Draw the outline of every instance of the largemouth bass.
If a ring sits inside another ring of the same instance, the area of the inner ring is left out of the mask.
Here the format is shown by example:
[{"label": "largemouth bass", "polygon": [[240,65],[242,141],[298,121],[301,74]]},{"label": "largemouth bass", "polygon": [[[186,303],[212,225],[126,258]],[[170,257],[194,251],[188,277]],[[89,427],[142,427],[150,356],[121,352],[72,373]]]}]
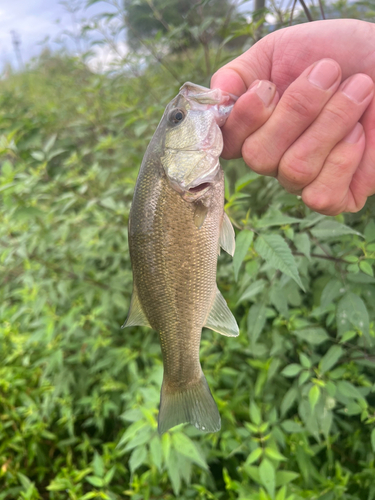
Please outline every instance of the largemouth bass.
[{"label": "largemouth bass", "polygon": [[189,422],[202,431],[211,432],[220,430],[220,416],[200,365],[199,350],[202,327],[206,327],[228,336],[237,336],[239,332],[237,324],[216,284],[217,257],[221,247],[233,256],[235,244],[233,227],[224,211],[224,175],[219,163],[223,142],[220,126],[224,123],[234,103],[234,97],[218,89],[212,90],[190,83],[185,83],[177,95],[168,105],[144,156],[135,188],[129,221],[129,244],[133,275],[133,292],[129,313],[124,326],[142,325],[151,327],[159,333],[164,367],[158,424],[159,433],[163,433],[177,424]]}]

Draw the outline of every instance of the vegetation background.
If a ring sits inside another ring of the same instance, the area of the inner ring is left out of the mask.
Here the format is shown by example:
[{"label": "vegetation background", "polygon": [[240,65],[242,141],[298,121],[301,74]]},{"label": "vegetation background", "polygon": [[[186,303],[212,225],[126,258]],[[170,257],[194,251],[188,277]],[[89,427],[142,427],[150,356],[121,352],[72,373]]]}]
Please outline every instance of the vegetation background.
[{"label": "vegetation background", "polygon": [[[162,365],[157,334],[146,328],[120,329],[129,308],[132,281],[127,240],[127,223],[134,185],[144,152],[165,106],[185,80],[208,85],[211,73],[270,31],[307,20],[303,9],[270,0],[265,9],[252,12],[230,1],[146,0],[109,1],[96,18],[83,19],[85,3],[67,3],[78,22],[68,34],[77,44],[78,56],[44,51],[36,62],[0,81],[0,500],[177,499],[299,500],[304,499],[375,499],[375,280],[372,272],[375,258],[374,199],[370,199],[360,213],[328,217],[309,211],[298,198],[283,191],[274,180],[251,173],[240,160],[223,163],[226,176],[226,210],[237,230],[237,250],[233,261],[223,253],[218,262],[218,283],[240,325],[241,335],[233,340],[204,330],[201,346],[201,362],[223,418],[220,433],[204,435],[189,426],[178,426],[160,438],[156,429]],[[326,17],[353,17],[374,20],[375,12],[372,2],[339,0],[323,6]],[[112,49],[106,71],[93,72],[89,62],[97,45]],[[313,20],[321,17],[320,5],[306,5]]]}]

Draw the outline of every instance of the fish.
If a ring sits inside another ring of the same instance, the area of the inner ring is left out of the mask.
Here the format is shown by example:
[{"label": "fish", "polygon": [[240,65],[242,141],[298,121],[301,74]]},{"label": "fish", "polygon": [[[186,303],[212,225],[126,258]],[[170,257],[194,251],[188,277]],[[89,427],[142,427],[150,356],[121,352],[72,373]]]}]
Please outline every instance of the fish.
[{"label": "fish", "polygon": [[164,368],[158,420],[158,430],[160,434],[181,423],[189,423],[204,432],[217,432],[221,426],[220,415],[201,367],[199,353],[202,328],[206,327],[228,337],[236,337],[239,333],[238,325],[216,283],[217,259],[221,248],[233,256],[235,248],[234,228],[224,210],[224,175],[218,159],[224,146],[220,127],[224,124],[237,98],[219,89],[210,89],[188,82],[180,88],[178,95],[167,105],[160,122],[148,146],[139,171],[130,212],[128,231],[129,247],[133,276],[133,291],[128,315],[123,327],[148,326],[159,333]]}]

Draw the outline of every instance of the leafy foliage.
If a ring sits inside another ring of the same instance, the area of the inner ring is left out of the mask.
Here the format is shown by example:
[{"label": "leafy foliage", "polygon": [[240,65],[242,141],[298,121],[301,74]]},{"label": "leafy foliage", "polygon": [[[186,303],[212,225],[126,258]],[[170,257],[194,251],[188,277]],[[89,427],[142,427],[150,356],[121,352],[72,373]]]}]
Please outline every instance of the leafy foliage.
[{"label": "leafy foliage", "polygon": [[[156,421],[162,370],[157,334],[146,328],[121,329],[130,302],[131,276],[126,229],[133,189],[143,153],[164,108],[184,80],[201,81],[208,63],[200,46],[176,58],[172,52],[164,61],[165,65],[147,63],[138,74],[96,75],[74,58],[45,54],[37,66],[1,82],[0,105],[0,424],[0,499],[123,499],[180,498],[257,500],[342,499],[373,499],[375,495],[375,367],[375,280],[372,272],[375,258],[374,201],[370,199],[361,213],[330,218],[309,211],[297,197],[285,193],[274,179],[262,178],[248,171],[241,161],[226,162],[226,210],[237,229],[237,249],[233,262],[225,253],[220,256],[217,281],[240,325],[241,335],[234,340],[204,330],[201,347],[201,362],[222,416],[222,431],[204,436],[190,426],[179,426],[159,438]],[[208,54],[213,69],[233,53],[232,49],[211,45]],[[182,80],[176,83],[166,68],[172,64]],[[236,22],[225,29],[236,32]],[[254,27],[246,25],[248,36]]]}]

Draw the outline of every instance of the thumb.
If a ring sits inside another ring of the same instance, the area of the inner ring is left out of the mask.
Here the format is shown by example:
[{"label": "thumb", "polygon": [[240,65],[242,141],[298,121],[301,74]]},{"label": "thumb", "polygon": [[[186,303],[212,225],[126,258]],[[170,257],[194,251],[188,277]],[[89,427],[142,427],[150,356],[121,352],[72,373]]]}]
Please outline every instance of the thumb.
[{"label": "thumb", "polygon": [[268,43],[268,35],[253,46],[243,54],[219,69],[211,78],[211,88],[219,88],[237,96],[243,95],[255,80],[270,80],[271,75],[272,63],[273,44]]}]

